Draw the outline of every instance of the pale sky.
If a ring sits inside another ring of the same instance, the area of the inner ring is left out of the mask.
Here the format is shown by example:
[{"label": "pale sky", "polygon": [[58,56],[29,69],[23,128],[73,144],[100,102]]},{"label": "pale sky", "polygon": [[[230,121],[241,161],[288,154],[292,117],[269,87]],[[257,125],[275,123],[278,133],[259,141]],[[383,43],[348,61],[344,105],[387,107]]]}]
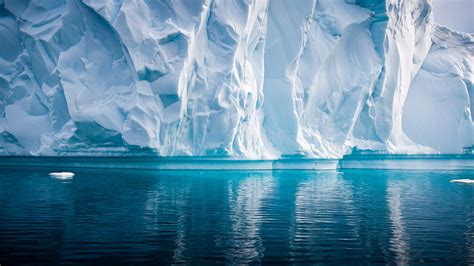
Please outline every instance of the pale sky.
[{"label": "pale sky", "polygon": [[433,0],[433,14],[435,22],[441,24],[445,25],[455,30],[467,32],[474,33],[474,0]]}]

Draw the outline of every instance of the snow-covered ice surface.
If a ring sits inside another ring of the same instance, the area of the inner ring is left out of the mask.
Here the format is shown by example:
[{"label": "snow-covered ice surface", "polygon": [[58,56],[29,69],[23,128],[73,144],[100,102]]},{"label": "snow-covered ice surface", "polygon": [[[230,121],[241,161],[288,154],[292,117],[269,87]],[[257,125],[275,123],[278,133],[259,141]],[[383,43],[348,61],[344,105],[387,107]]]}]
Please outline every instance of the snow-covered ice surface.
[{"label": "snow-covered ice surface", "polygon": [[289,156],[324,158],[339,158],[356,150],[392,154],[460,153],[474,145],[473,111],[474,91],[474,36],[433,24],[430,0],[302,0],[289,3],[284,0],[169,0],[158,1],[74,0],[0,0],[0,155],[92,155],[219,156],[254,159],[271,159]]}]

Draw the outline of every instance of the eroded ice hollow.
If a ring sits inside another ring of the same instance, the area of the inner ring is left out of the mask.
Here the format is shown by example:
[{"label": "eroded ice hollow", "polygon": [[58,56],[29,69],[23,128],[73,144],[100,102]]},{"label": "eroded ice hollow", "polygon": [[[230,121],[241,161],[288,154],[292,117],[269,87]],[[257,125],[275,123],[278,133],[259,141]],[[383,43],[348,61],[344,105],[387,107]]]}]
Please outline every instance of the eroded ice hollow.
[{"label": "eroded ice hollow", "polygon": [[473,112],[474,86],[474,38],[471,34],[456,32],[433,23],[431,2],[427,0],[303,0],[290,3],[285,0],[183,0],[179,1],[51,0],[0,0],[0,155],[91,155],[209,156],[254,159],[271,159],[293,156],[312,158],[339,158],[356,150],[386,154],[460,154],[474,146]]}]

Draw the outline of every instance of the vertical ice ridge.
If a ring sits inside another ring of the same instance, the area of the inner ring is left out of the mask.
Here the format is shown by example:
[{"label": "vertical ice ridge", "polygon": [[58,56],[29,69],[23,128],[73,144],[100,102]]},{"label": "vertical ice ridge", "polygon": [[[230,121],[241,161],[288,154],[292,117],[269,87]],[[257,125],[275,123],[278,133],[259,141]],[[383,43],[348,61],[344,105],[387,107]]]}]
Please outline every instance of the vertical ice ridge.
[{"label": "vertical ice ridge", "polygon": [[265,96],[264,109],[265,114],[264,127],[270,140],[276,148],[284,154],[303,154],[307,152],[305,142],[301,131],[297,108],[295,86],[297,76],[291,73],[296,58],[305,37],[304,25],[313,12],[316,1],[304,1],[297,5],[285,5],[284,1],[270,0],[268,10],[268,21],[265,52],[265,71],[264,92]]}]

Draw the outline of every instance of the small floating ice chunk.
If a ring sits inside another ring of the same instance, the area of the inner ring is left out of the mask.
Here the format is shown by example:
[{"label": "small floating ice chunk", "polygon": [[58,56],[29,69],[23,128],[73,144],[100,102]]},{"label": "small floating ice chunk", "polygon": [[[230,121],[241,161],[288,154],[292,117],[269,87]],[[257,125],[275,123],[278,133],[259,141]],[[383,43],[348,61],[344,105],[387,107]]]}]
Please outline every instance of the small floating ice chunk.
[{"label": "small floating ice chunk", "polygon": [[474,179],[454,179],[449,182],[454,183],[459,183],[470,184],[474,184]]},{"label": "small floating ice chunk", "polygon": [[68,180],[73,178],[75,174],[71,172],[51,172],[49,175],[54,178],[64,180]]}]

